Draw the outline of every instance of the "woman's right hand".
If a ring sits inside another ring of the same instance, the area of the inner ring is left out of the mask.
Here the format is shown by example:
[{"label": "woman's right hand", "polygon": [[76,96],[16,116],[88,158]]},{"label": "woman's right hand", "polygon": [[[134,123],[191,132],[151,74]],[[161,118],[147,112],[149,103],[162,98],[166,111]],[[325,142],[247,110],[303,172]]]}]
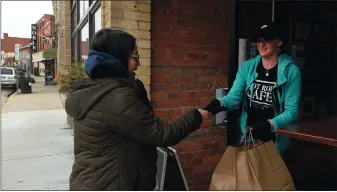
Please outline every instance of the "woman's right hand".
[{"label": "woman's right hand", "polygon": [[206,110],[200,109],[197,110],[200,112],[200,113],[203,119],[203,120],[208,118],[211,114],[211,113]]}]

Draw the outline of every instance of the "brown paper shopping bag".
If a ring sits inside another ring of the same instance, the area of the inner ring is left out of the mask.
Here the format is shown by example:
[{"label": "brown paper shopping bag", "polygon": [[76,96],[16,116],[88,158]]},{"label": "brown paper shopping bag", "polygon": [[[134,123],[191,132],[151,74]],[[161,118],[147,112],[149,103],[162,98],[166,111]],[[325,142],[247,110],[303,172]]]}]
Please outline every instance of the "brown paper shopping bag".
[{"label": "brown paper shopping bag", "polygon": [[242,142],[244,146],[237,147],[229,146],[226,150],[223,156],[219,162],[213,174],[210,186],[210,190],[295,190],[292,178],[287,168],[273,142],[271,141],[264,143],[254,141],[250,134],[250,142],[246,142],[246,137]]},{"label": "brown paper shopping bag", "polygon": [[236,190],[236,158],[237,150],[238,148],[232,146],[228,146],[224,154],[220,160],[213,174],[210,186],[210,190]]}]

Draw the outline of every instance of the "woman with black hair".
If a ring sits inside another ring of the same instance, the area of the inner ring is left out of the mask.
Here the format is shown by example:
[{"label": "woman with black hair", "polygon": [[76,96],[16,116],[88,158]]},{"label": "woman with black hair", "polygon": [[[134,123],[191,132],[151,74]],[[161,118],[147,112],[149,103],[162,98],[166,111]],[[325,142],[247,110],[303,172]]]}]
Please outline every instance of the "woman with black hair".
[{"label": "woman with black hair", "polygon": [[171,146],[176,144],[200,127],[203,119],[208,117],[209,112],[199,109],[194,109],[187,112],[171,124],[167,124],[154,115],[151,105],[147,97],[146,91],[142,82],[135,79],[135,71],[139,65],[139,57],[135,38],[131,35],[120,30],[102,29],[94,35],[85,65],[85,70],[89,77],[87,80],[73,83],[70,94],[66,101],[66,112],[73,118],[74,130],[74,148],[75,160],[70,178],[70,190],[107,190],[111,191],[120,190],[153,190],[155,186],[156,165],[157,155],[156,146]]}]

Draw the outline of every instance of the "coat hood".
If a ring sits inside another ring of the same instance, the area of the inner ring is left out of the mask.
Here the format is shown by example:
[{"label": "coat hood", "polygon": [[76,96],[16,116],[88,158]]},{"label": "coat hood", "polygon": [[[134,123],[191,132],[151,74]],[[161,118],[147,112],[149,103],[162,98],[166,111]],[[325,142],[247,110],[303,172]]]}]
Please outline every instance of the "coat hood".
[{"label": "coat hood", "polygon": [[94,50],[90,50],[88,53],[88,57],[85,63],[84,67],[87,74],[90,78],[94,78],[113,77],[126,77],[129,75],[126,66],[123,66],[119,59],[109,54],[102,52],[101,52]]},{"label": "coat hood", "polygon": [[111,55],[106,53],[93,50],[89,50],[88,57],[85,63],[85,70],[87,74],[90,78],[86,79],[75,80],[71,83],[70,88],[70,92],[66,100],[65,105],[66,112],[74,119],[80,119],[92,108],[95,103],[109,92],[114,89],[124,86],[125,82],[128,81],[130,76],[127,70],[127,68],[122,65],[119,59]]}]

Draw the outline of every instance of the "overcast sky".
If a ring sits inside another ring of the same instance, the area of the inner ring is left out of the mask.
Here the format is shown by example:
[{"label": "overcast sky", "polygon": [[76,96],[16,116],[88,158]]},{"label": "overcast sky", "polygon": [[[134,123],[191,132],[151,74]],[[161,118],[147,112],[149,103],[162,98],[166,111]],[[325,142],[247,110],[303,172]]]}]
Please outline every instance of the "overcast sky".
[{"label": "overcast sky", "polygon": [[35,23],[45,14],[53,14],[52,1],[18,1],[14,0],[8,1],[1,0],[1,37],[3,37],[3,33],[7,33],[11,37],[20,37],[31,38],[31,24]]}]

